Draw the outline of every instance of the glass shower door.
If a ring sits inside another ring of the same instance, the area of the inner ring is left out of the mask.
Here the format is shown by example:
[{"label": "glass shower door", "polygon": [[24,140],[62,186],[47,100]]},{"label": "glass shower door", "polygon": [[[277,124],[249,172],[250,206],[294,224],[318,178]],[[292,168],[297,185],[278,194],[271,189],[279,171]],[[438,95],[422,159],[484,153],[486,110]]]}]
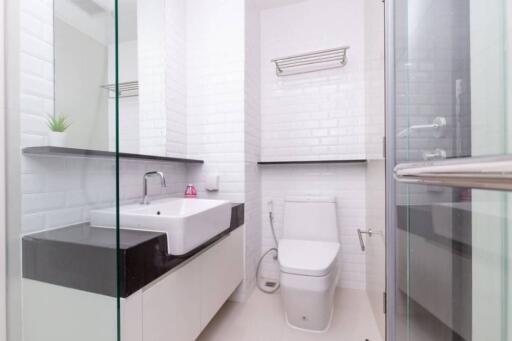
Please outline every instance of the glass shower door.
[{"label": "glass shower door", "polygon": [[[109,140],[117,140],[117,52],[117,32],[117,1],[72,1],[68,0],[28,1],[6,0],[6,68],[7,100],[5,124],[6,186],[6,257],[7,261],[6,282],[7,340],[12,341],[115,341],[120,339],[119,258],[119,227],[105,228],[90,224],[91,211],[99,208],[117,206],[119,199],[118,185],[119,178],[117,145],[110,149]],[[113,78],[114,95],[109,92],[111,74]]]},{"label": "glass shower door", "polygon": [[511,47],[510,0],[477,1],[443,0],[396,0],[387,3],[388,37],[392,43],[388,51],[388,135],[390,140],[388,166],[390,184],[388,229],[393,247],[388,267],[394,275],[388,281],[389,306],[388,329],[389,340],[509,340],[512,336],[511,273],[512,223],[512,165],[510,127],[512,111],[510,105],[511,58],[508,52]]}]

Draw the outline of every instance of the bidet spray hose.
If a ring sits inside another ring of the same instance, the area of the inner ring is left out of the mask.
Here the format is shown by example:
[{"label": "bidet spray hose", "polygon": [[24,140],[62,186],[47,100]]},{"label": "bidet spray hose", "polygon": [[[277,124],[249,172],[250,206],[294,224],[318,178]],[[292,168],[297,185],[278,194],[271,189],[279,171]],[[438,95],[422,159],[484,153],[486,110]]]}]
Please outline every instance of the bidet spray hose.
[{"label": "bidet spray hose", "polygon": [[278,241],[275,230],[274,223],[273,212],[271,211],[269,211],[269,218],[271,230],[274,242],[276,247],[278,247]]},{"label": "bidet spray hose", "polygon": [[263,292],[268,294],[272,294],[276,292],[280,286],[279,281],[276,286],[272,289],[268,290],[262,287],[260,280],[260,273],[262,262],[265,257],[272,252],[275,252],[274,260],[278,260],[278,240],[275,231],[273,213],[273,202],[271,201],[268,203],[269,207],[269,220],[273,239],[275,243],[275,247],[268,250],[263,254],[259,260],[256,271],[256,284],[259,289]]}]

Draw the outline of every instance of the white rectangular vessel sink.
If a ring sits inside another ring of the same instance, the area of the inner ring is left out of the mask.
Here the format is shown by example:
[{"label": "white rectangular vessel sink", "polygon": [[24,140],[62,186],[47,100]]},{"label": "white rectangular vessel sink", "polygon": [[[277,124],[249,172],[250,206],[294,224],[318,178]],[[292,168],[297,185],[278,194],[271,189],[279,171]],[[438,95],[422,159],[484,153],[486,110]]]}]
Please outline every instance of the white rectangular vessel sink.
[{"label": "white rectangular vessel sink", "polygon": [[[123,228],[163,232],[167,234],[168,252],[173,255],[184,255],[229,228],[231,217],[231,202],[223,200],[195,199],[171,198],[172,199],[156,200],[147,205],[136,204],[120,206],[120,227]],[[91,224],[95,226],[108,227],[115,227],[116,216],[114,208],[103,209],[91,211]]]}]

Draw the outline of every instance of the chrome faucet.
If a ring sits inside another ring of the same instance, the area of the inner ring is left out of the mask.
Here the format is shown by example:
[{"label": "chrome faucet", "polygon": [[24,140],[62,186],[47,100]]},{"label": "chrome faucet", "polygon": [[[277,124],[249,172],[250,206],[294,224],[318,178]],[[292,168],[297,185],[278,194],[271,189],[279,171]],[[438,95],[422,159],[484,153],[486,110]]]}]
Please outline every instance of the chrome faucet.
[{"label": "chrome faucet", "polygon": [[161,186],[166,188],[166,184],[165,177],[163,173],[164,172],[156,171],[152,171],[144,174],[143,181],[143,198],[141,202],[141,205],[149,205],[150,203],[149,199],[148,198],[148,187],[147,183],[149,178],[155,176],[159,176],[161,180]]}]

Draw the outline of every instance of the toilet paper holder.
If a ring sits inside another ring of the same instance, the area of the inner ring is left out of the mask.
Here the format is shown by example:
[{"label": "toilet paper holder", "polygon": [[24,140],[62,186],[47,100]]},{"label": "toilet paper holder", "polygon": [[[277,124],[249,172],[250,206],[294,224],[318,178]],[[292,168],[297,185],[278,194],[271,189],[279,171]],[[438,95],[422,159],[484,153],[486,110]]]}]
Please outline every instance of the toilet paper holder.
[{"label": "toilet paper holder", "polygon": [[370,238],[374,233],[374,232],[371,228],[367,230],[365,230],[357,229],[361,250],[362,251],[364,252],[366,249],[362,235],[365,234],[367,234]]}]

